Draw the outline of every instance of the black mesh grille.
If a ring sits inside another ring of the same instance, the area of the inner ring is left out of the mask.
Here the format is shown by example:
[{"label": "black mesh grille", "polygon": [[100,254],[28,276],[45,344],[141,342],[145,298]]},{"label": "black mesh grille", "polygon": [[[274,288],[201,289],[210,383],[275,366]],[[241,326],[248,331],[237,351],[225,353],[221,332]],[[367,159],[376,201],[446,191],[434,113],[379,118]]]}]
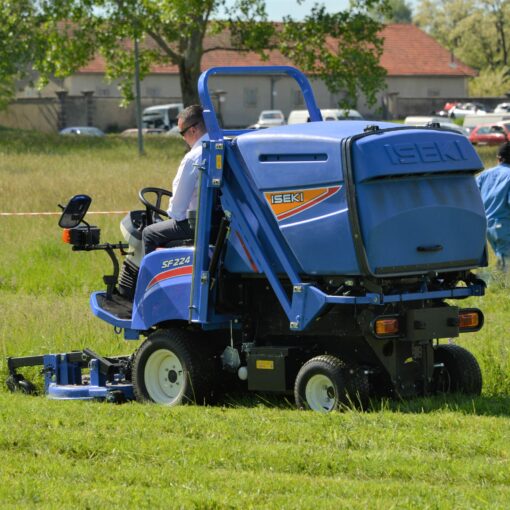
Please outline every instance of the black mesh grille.
[{"label": "black mesh grille", "polygon": [[139,270],[137,266],[132,263],[129,259],[124,260],[122,268],[120,273],[118,289],[120,295],[126,298],[131,300],[134,298],[134,294]]}]

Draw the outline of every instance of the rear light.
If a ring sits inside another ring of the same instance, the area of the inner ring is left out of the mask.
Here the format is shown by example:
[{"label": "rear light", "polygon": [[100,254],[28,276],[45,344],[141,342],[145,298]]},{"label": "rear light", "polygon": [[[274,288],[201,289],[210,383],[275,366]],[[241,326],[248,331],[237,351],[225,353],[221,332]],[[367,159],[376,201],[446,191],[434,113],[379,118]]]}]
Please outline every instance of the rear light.
[{"label": "rear light", "polygon": [[375,336],[380,337],[397,336],[399,332],[399,322],[398,318],[394,317],[381,317],[376,319],[373,325],[373,328]]},{"label": "rear light", "polygon": [[459,312],[459,330],[463,332],[471,332],[480,330],[483,325],[484,319],[483,315],[481,311],[477,309],[460,309]]},{"label": "rear light", "polygon": [[71,233],[70,229],[66,228],[62,230],[62,240],[64,243],[71,244]]}]

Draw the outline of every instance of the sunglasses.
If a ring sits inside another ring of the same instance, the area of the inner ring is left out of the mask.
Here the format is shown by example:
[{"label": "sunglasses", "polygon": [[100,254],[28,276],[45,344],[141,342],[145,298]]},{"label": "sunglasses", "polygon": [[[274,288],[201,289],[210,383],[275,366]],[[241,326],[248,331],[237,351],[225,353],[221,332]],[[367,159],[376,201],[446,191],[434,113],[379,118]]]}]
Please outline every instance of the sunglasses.
[{"label": "sunglasses", "polygon": [[197,122],[187,127],[181,131],[179,131],[179,133],[183,138],[187,131],[193,127],[194,127],[199,123]]}]

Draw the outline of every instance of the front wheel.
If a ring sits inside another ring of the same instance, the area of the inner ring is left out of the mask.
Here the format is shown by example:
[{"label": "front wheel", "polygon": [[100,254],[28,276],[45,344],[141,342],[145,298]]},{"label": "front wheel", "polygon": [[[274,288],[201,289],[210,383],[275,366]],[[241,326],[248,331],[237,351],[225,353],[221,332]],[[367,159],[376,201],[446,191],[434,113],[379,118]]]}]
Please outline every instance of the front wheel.
[{"label": "front wheel", "polygon": [[187,331],[175,329],[159,330],[150,335],[137,351],[133,364],[133,388],[136,400],[144,402],[153,402],[169,406],[174,406],[189,403],[199,403],[203,398],[206,380],[204,373],[203,353],[200,352],[200,345],[194,345],[194,336]]},{"label": "front wheel", "polygon": [[434,361],[436,365],[440,365],[435,369],[434,378],[434,388],[437,393],[452,393],[457,392],[474,395],[480,395],[482,387],[482,377],[479,365],[475,357],[467,350],[455,344],[441,344],[434,349]]}]

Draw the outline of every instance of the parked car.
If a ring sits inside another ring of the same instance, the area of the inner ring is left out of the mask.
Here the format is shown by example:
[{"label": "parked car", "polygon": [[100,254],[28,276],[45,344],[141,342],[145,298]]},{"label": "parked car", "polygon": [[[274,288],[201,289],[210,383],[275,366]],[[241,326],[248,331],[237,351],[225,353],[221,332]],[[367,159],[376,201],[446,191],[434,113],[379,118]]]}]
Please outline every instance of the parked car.
[{"label": "parked car", "polygon": [[[164,129],[152,128],[142,128],[142,135],[160,135],[166,132]],[[138,129],[136,128],[131,128],[124,130],[120,135],[120,136],[127,137],[134,137],[138,136]]]},{"label": "parked car", "polygon": [[455,131],[464,135],[464,136],[468,136],[469,132],[463,127],[456,124],[450,119],[444,117],[438,116],[409,116],[404,119],[404,124],[410,126],[425,126],[429,125],[433,123],[438,124],[442,128],[449,129]]},{"label": "parked car", "polygon": [[182,103],[170,103],[172,104],[157,105],[145,108],[142,113],[142,127],[153,129],[155,128],[168,130],[177,125],[177,116],[184,107]]},{"label": "parked car", "polygon": [[98,128],[89,126],[78,126],[76,127],[68,127],[63,129],[58,133],[61,135],[90,136],[100,137],[105,136],[103,131]]},{"label": "parked car", "polygon": [[469,139],[473,145],[499,145],[509,140],[510,140],[510,122],[502,122],[495,124],[485,124],[476,126],[471,132],[469,136]]},{"label": "parked car", "polygon": [[510,103],[508,102],[504,102],[506,103],[502,103],[498,104],[494,110],[494,113],[510,113]]},{"label": "parked car", "polygon": [[477,114],[470,114],[465,116],[463,122],[463,127],[470,133],[476,126],[484,124],[498,124],[502,122],[510,123],[510,112],[506,112],[504,113],[485,113],[481,115]]},{"label": "parked car", "polygon": [[281,110],[265,110],[260,113],[258,120],[256,124],[261,127],[267,127],[283,125],[285,124],[285,116]]},{"label": "parked car", "polygon": [[[352,109],[320,109],[324,121],[347,120],[363,120],[363,116],[356,110]],[[290,112],[288,119],[288,124],[297,124],[309,122],[309,115],[308,110],[294,110]]]},{"label": "parked car", "polygon": [[460,103],[455,106],[448,111],[448,116],[451,118],[463,118],[469,114],[477,114],[482,115],[488,111],[485,106],[480,103],[472,102],[466,103]]}]

